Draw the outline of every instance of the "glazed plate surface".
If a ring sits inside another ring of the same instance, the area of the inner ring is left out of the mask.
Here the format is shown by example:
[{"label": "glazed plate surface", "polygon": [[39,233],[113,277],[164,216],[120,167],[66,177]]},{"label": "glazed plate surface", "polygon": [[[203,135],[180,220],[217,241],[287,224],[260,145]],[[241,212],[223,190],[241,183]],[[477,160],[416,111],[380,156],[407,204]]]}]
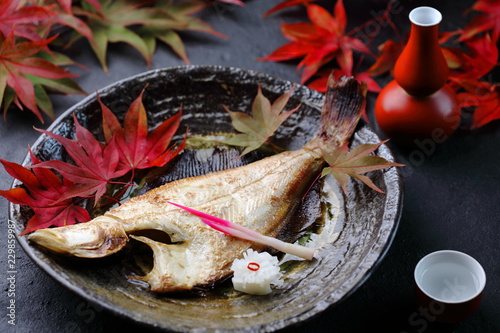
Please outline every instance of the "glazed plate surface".
[{"label": "glazed plate surface", "polygon": [[[100,259],[68,258],[50,253],[27,241],[26,236],[18,237],[19,243],[34,262],[64,286],[82,297],[115,313],[148,326],[170,331],[273,331],[299,323],[337,304],[355,291],[370,275],[383,258],[395,234],[400,217],[402,200],[402,179],[395,167],[384,171],[374,172],[368,175],[385,193],[381,194],[356,181],[349,181],[347,196],[343,194],[334,180],[328,177],[316,191],[312,191],[296,215],[297,219],[308,220],[299,234],[314,229],[315,236],[322,245],[312,262],[291,261],[287,263],[283,286],[267,296],[253,296],[235,292],[228,281],[212,289],[187,294],[159,295],[150,292],[145,285],[127,277],[142,273],[148,261],[141,262],[139,257],[151,255],[132,246],[115,255]],[[203,136],[221,133],[234,132],[228,115],[221,105],[226,105],[230,110],[249,111],[259,84],[267,98],[273,100],[290,89],[294,83],[265,74],[241,69],[216,66],[183,66],[150,71],[116,83],[97,92],[103,101],[121,120],[130,104],[147,84],[143,100],[148,113],[149,125],[153,127],[183,108],[182,128],[174,139],[180,140],[187,126],[190,136]],[[297,84],[286,109],[301,106],[276,132],[274,143],[291,150],[300,148],[316,131],[324,95]],[[258,155],[240,160],[235,150],[209,148],[202,154],[189,148],[172,166],[170,174],[159,178],[155,182],[209,172],[249,162]],[[63,136],[72,137],[74,130],[72,115],[76,114],[81,124],[91,130],[97,137],[102,136],[100,109],[94,93],[67,111],[52,124],[49,130]],[[64,149],[43,134],[31,147],[40,159],[67,159]],[[30,214],[25,208],[10,204],[10,217],[15,223],[17,234],[23,231]],[[352,144],[376,143],[381,140],[367,126],[359,126],[352,140]],[[391,152],[383,144],[376,154],[393,161]],[[28,154],[23,165],[30,165]],[[329,214],[327,224],[322,214]],[[152,182],[147,188],[159,185]]]}]

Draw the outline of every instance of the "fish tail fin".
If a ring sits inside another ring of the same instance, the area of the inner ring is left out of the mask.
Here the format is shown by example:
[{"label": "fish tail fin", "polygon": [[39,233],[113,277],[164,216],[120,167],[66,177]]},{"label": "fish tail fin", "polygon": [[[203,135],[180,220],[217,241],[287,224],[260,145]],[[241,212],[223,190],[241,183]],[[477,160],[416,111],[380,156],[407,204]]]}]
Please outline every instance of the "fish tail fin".
[{"label": "fish tail fin", "polygon": [[321,115],[321,122],[319,130],[315,137],[310,143],[315,146],[319,145],[323,147],[335,147],[340,146],[349,141],[357,125],[365,107],[367,87],[365,83],[360,83],[352,77],[343,76],[339,80],[335,80],[333,73],[328,78],[327,89]]}]

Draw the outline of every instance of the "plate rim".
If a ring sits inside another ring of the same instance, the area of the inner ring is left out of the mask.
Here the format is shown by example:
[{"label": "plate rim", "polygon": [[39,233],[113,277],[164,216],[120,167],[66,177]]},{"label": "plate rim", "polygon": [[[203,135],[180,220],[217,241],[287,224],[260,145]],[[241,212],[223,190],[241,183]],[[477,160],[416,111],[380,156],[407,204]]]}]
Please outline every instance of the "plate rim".
[{"label": "plate rim", "polygon": [[[397,168],[392,168],[388,171],[394,172],[397,180],[395,189],[397,193],[395,200],[397,204],[394,219],[386,240],[370,266],[348,291],[339,299],[333,303],[326,302],[327,295],[323,300],[321,306],[317,303],[312,307],[305,309],[298,313],[290,320],[276,321],[244,328],[226,330],[233,332],[246,332],[264,329],[269,332],[274,331],[305,322],[325,311],[329,311],[341,304],[360,288],[372,275],[376,271],[387,254],[395,238],[401,219],[404,195],[404,181],[401,170]],[[156,75],[161,72],[165,72],[182,70],[186,71],[208,69],[217,73],[230,71],[247,73],[252,79],[265,78],[291,85],[295,84],[295,89],[301,89],[307,91],[313,95],[323,96],[323,94],[304,85],[270,74],[254,70],[218,65],[178,65],[180,66],[165,67],[142,72],[114,82],[90,94],[60,114],[46,130],[52,132],[69,116],[83,106],[95,100],[97,95],[104,96],[118,86],[131,81]],[[99,298],[99,294],[88,294],[81,288],[72,284],[63,277],[52,267],[44,261],[39,259],[32,250],[32,247],[25,236],[19,236],[20,231],[16,222],[16,238],[18,243],[29,258],[41,269],[64,287],[80,297],[121,317],[131,320],[140,325],[161,329],[176,330],[186,332],[193,330],[193,327],[181,327],[177,324],[170,322],[166,325],[160,325],[156,322],[149,321],[138,313],[133,317],[121,307],[114,307],[104,300]],[[388,145],[384,144],[379,147],[379,152],[383,157],[395,160],[395,156]],[[9,201],[9,220],[15,221],[15,204]],[[356,132],[365,129],[372,135],[379,139],[379,135],[364,123]],[[41,134],[32,144],[32,148],[40,145],[46,138],[46,134]],[[26,165],[30,160],[29,151],[21,164]],[[10,187],[12,188],[21,182],[14,179]],[[227,331],[224,329],[205,329],[205,331]],[[366,260],[365,256],[362,262]]]}]

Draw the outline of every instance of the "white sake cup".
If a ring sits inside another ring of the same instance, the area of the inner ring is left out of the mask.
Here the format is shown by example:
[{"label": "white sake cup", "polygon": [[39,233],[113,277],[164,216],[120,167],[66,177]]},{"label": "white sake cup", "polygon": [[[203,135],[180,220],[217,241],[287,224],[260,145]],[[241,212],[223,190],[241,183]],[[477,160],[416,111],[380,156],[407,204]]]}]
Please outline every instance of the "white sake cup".
[{"label": "white sake cup", "polygon": [[477,310],[479,306],[486,281],[486,276],[483,267],[472,257],[462,252],[450,250],[443,250],[428,254],[419,261],[415,268],[414,275],[416,285],[417,299],[420,305],[436,317],[437,322],[454,323],[464,320]]}]

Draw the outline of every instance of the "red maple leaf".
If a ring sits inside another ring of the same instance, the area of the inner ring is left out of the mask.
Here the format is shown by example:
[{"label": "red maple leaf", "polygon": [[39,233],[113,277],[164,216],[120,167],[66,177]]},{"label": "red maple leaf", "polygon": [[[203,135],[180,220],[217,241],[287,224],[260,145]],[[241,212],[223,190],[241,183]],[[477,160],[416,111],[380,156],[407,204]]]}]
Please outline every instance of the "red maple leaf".
[{"label": "red maple leaf", "polygon": [[334,8],[334,16],[330,15],[324,8],[314,4],[307,6],[308,17],[312,23],[304,23],[282,24],[282,34],[291,42],[280,47],[269,55],[257,60],[264,61],[280,61],[303,57],[297,68],[299,70],[304,68],[301,79],[302,84],[309,79],[325,64],[335,59],[342,70],[348,72],[352,72],[353,62],[353,50],[362,52],[367,54],[371,54],[369,48],[360,40],[349,36],[345,34],[345,30],[347,23],[347,19],[342,0],[338,0]]},{"label": "red maple leaf", "polygon": [[317,0],[289,0],[278,4],[263,14],[263,17],[266,17],[286,8],[294,7],[295,6],[302,5],[306,6],[316,1]]},{"label": "red maple leaf", "polygon": [[72,12],[72,0],[57,0],[57,1],[63,10],[67,13],[71,14]]},{"label": "red maple leaf", "polygon": [[[371,76],[372,74],[367,72],[359,73],[346,72],[340,69],[333,70],[336,81],[342,76],[352,76],[356,79],[361,82],[366,82],[368,91],[377,93],[381,91],[381,88],[375,80]],[[317,78],[307,86],[311,88],[319,91],[324,93],[326,90],[328,78],[332,71],[332,69],[325,69],[318,72]]]},{"label": "red maple leaf", "polygon": [[2,0],[0,3],[0,31],[5,37],[12,33],[16,36],[24,38],[33,41],[39,41],[43,39],[40,36],[36,31],[37,28],[36,23],[43,22],[56,14],[46,6],[21,5],[21,0]]},{"label": "red maple leaf", "polygon": [[499,52],[495,42],[488,33],[476,36],[465,41],[464,43],[468,51],[462,50],[456,50],[455,53],[461,60],[460,66],[456,70],[451,73],[451,76],[459,79],[479,79],[491,71],[498,64],[497,61]]},{"label": "red maple leaf", "polygon": [[367,70],[372,76],[378,76],[388,72],[392,72],[395,64],[405,45],[403,42],[397,42],[392,40],[388,40],[379,46],[378,49],[379,53],[374,64]]},{"label": "red maple leaf", "polygon": [[494,42],[498,41],[500,34],[500,1],[496,0],[478,0],[470,9],[481,12],[468,22],[460,38],[460,40],[466,40],[474,37],[483,32],[492,31]]},{"label": "red maple leaf", "polygon": [[[69,14],[73,13],[72,12],[72,0],[57,0],[57,1],[64,10],[66,12]],[[102,12],[102,8],[98,0],[85,0],[87,3],[93,7],[99,11],[97,12]]]},{"label": "red maple leaf", "polygon": [[[458,34],[455,32],[442,32],[440,36],[441,49],[447,61],[448,66],[451,70],[450,74],[450,78],[465,79],[479,79],[488,73],[497,65],[498,53],[498,49],[488,33],[476,36],[463,42],[463,47],[447,47],[443,45],[451,38]],[[379,53],[375,62],[367,71],[373,76],[381,75],[387,72],[391,72],[400,54],[406,45],[402,42],[398,42],[389,40],[379,46]],[[451,85],[454,89],[458,89],[458,87],[452,79]]]},{"label": "red maple leaf", "polygon": [[128,171],[135,169],[144,169],[152,167],[159,167],[163,166],[180,153],[185,148],[185,140],[175,149],[169,147],[172,138],[179,126],[182,114],[182,110],[175,115],[169,118],[149,133],[148,128],[147,114],[142,101],[143,91],[130,106],[125,116],[124,122],[122,127],[113,112],[98,99],[101,106],[103,119],[103,129],[105,140],[109,145],[115,140],[119,154],[119,169]]},{"label": "red maple leaf", "polygon": [[[91,30],[89,26],[81,19],[72,13],[71,0],[58,0],[59,6],[54,5],[53,9],[54,15],[48,20],[47,25],[49,27],[55,24],[58,25],[63,25],[68,27],[72,29],[79,34],[85,37],[92,44],[90,45],[95,45],[95,41]],[[101,9],[100,5],[97,1],[96,5],[98,5],[97,10],[100,11]],[[45,29],[48,34],[50,31],[50,29]],[[90,4],[90,0],[86,1]]]},{"label": "red maple leaf", "polygon": [[[400,41],[389,40],[383,43],[378,46],[378,54],[375,63],[366,71],[373,76],[378,76],[388,72],[392,74],[396,62],[404,48],[408,39],[409,35]],[[456,49],[445,47],[440,47],[445,57],[450,68],[454,68],[462,66],[463,62],[462,58],[457,60],[464,51],[460,49]],[[445,43],[457,33],[453,32],[441,32],[439,35],[439,41],[441,45]]]},{"label": "red maple leaf", "polygon": [[500,119],[500,84],[494,84],[484,81],[480,81],[473,79],[457,79],[455,78],[452,80],[466,90],[466,92],[462,92],[457,95],[461,107],[475,107],[472,122],[471,129],[475,129],[485,125],[494,120]]},{"label": "red maple leaf", "polygon": [[[122,128],[116,117],[99,99],[103,110],[103,130],[107,143],[99,142],[91,132],[79,124],[75,114],[74,119],[76,141],[45,130],[38,130],[61,144],[72,159],[72,163],[57,160],[39,161],[30,151],[32,163],[31,170],[11,162],[0,160],[9,174],[24,183],[24,187],[14,188],[7,191],[0,191],[0,194],[13,203],[31,207],[35,214],[30,220],[23,234],[53,225],[61,226],[90,220],[88,212],[74,203],[74,198],[94,197],[95,205],[108,189],[108,184],[130,185],[116,181],[131,170],[163,166],[185,148],[186,137],[175,149],[169,146],[172,138],[179,126],[182,112],[180,112],[166,120],[149,133],[146,112],[142,103],[143,91],[130,106],[125,116],[124,127]],[[61,178],[54,173],[51,169],[57,171]]]},{"label": "red maple leaf", "polygon": [[219,2],[230,4],[241,6],[245,6],[244,2],[240,0],[216,0]]},{"label": "red maple leaf", "polygon": [[4,111],[8,106],[4,100],[4,95],[7,85],[14,90],[16,95],[14,101],[17,106],[22,109],[23,105],[35,114],[43,124],[43,119],[38,108],[35,95],[34,85],[26,75],[54,79],[59,79],[72,77],[76,77],[77,75],[72,74],[44,59],[35,56],[37,53],[46,48],[49,43],[58,36],[54,36],[46,40],[36,41],[17,42],[12,31],[6,38],[0,33],[0,103],[4,105]]},{"label": "red maple leaf", "polygon": [[[74,184],[67,179],[58,177],[54,172],[49,169],[43,168],[34,168],[31,170],[20,165],[0,159],[5,169],[10,175],[24,184],[24,187],[18,187],[5,191],[0,191],[0,195],[13,203],[28,206],[33,210],[34,214],[27,223],[25,230],[19,235],[23,235],[33,231],[51,226],[62,226],[74,224],[78,222],[85,222],[91,220],[88,212],[83,208],[75,204],[72,199],[63,199],[64,194],[73,188]],[[41,163],[30,150],[32,165],[36,165]]]},{"label": "red maple leaf", "polygon": [[64,178],[68,179],[76,184],[73,188],[67,191],[62,196],[61,200],[68,199],[74,197],[88,197],[95,196],[95,202],[96,204],[106,191],[106,186],[112,179],[120,177],[126,174],[128,170],[119,169],[119,152],[114,140],[105,146],[98,142],[92,133],[80,125],[75,115],[74,117],[75,129],[77,141],[72,140],[48,131],[37,129],[41,132],[52,138],[61,144],[74,162],[73,164],[58,160],[51,160],[40,163],[36,167],[41,167],[52,168],[60,173]]}]

